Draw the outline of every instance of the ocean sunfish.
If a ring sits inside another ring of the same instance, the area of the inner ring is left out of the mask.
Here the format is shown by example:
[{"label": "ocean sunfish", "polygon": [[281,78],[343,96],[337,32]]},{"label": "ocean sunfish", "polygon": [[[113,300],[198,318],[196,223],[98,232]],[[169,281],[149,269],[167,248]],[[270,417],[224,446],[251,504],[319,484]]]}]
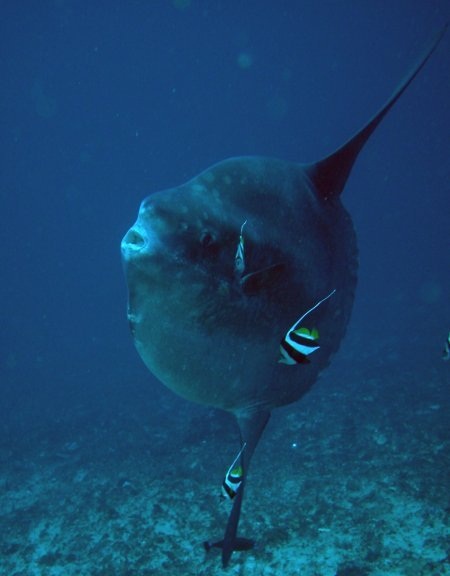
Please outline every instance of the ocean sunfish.
[{"label": "ocean sunfish", "polygon": [[221,161],[181,186],[151,194],[141,204],[137,220],[122,239],[121,248],[128,289],[128,318],[137,350],[150,371],[168,387],[184,398],[234,413],[239,426],[241,438],[238,467],[228,471],[227,478],[233,503],[223,538],[204,547],[221,547],[223,565],[227,566],[233,551],[248,549],[252,540],[238,537],[237,532],[249,462],[273,408],[295,402],[309,390],[340,345],[350,318],[357,279],[357,245],[352,220],[342,204],[340,196],[358,154],[375,128],[421,69],[442,38],[445,28],[432,42],[410,74],[406,77],[383,107],[363,128],[332,154],[314,164],[301,164],[263,157],[238,157]]}]

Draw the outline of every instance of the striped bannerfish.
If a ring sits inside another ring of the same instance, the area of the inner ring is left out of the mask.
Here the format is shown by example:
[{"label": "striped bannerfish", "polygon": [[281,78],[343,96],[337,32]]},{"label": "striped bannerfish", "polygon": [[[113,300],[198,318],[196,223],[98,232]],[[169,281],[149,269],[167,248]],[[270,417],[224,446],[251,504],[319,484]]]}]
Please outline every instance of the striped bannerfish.
[{"label": "striped bannerfish", "polygon": [[450,358],[450,331],[445,342],[443,353],[443,356],[442,356],[444,360],[449,360]]},{"label": "striped bannerfish", "polygon": [[248,220],[245,220],[241,227],[239,241],[235,257],[235,272],[238,276],[242,276],[245,269],[245,264],[244,243],[243,230]]},{"label": "striped bannerfish", "polygon": [[242,483],[243,479],[244,473],[243,469],[241,465],[235,466],[238,460],[246,447],[246,443],[244,443],[241,449],[233,462],[229,468],[227,472],[224,480],[222,484],[222,496],[223,496],[231,501],[236,495]]},{"label": "striped bannerfish", "polygon": [[334,289],[331,293],[317,303],[303,314],[288,331],[285,336],[280,345],[280,352],[281,356],[278,362],[290,365],[294,365],[302,363],[310,363],[308,356],[313,352],[321,348],[317,343],[319,336],[317,329],[310,330],[304,327],[300,327],[300,324],[306,316],[334,294],[337,291]]}]

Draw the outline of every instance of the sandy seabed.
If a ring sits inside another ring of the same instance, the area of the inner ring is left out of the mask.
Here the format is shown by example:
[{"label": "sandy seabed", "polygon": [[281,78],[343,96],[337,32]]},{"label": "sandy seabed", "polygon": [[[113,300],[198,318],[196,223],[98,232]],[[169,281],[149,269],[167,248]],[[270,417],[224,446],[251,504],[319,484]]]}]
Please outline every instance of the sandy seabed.
[{"label": "sandy seabed", "polygon": [[344,393],[328,386],[328,375],[298,404],[275,412],[257,451],[249,473],[239,535],[256,539],[254,550],[234,553],[226,571],[221,567],[219,550],[204,551],[203,541],[221,539],[230,505],[219,497],[222,477],[238,450],[237,435],[230,419],[218,416],[216,411],[187,405],[184,419],[172,413],[165,426],[142,422],[131,417],[97,420],[93,426],[64,428],[64,434],[49,436],[42,432],[22,443],[4,442],[0,450],[0,576],[69,576],[232,575],[255,576],[450,576],[449,551],[450,475],[449,392],[445,380],[448,374],[441,368],[429,377],[424,393],[411,394],[411,374],[397,374],[392,369],[383,375],[351,372],[356,386],[351,386],[343,367],[334,376],[346,383]]}]

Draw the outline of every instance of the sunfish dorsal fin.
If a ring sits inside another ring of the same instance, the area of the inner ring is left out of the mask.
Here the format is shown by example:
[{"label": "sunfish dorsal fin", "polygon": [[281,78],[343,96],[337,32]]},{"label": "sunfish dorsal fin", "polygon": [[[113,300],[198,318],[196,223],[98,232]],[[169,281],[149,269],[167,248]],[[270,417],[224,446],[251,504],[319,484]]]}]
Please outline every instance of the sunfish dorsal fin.
[{"label": "sunfish dorsal fin", "polygon": [[308,164],[303,166],[319,196],[325,200],[340,195],[348,178],[357,156],[372,133],[384,117],[420,71],[436,48],[444,35],[448,26],[448,22],[439,33],[434,37],[421,57],[411,71],[399,85],[385,104],[363,128],[332,154],[313,164]]}]

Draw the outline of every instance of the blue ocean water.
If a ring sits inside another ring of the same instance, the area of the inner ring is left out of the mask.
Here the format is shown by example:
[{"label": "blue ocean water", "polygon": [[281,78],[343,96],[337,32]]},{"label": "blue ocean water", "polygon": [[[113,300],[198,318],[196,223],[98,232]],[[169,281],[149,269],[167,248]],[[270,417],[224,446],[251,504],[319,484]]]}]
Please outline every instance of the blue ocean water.
[{"label": "blue ocean water", "polygon": [[[448,1],[235,2],[182,0],[84,2],[61,0],[37,2],[0,1],[1,235],[2,243],[0,405],[0,533],[0,574],[134,574],[159,574],[173,566],[173,574],[213,574],[219,558],[204,560],[200,542],[223,528],[223,517],[217,517],[215,491],[235,449],[237,433],[229,416],[184,402],[162,387],[144,368],[134,349],[126,318],[126,288],[120,260],[120,239],[134,221],[140,201],[150,192],[180,184],[222,158],[239,155],[268,155],[294,161],[313,162],[338,147],[377,110],[418,57],[430,37],[450,18]],[[449,513],[449,450],[450,364],[440,357],[450,326],[449,210],[450,154],[450,34],[375,133],[356,163],[343,198],[354,220],[360,251],[359,283],[351,325],[335,362],[301,403],[276,412],[257,453],[243,526],[260,533],[267,545],[234,560],[244,574],[350,574],[353,567],[361,574],[449,574],[444,515]],[[325,539],[338,528],[361,542],[356,547],[343,538],[311,548],[314,528]],[[375,497],[381,486],[405,501],[394,500],[386,511]],[[412,510],[401,540],[394,510]],[[67,525],[73,526],[79,541],[73,550],[67,541]],[[154,504],[150,512],[139,516],[141,498]],[[102,529],[109,535],[97,549],[92,543]],[[99,517],[88,520],[87,509],[99,510]],[[363,539],[376,531],[377,545]],[[147,532],[158,523],[164,525],[157,534]],[[343,499],[356,503],[343,511]],[[197,505],[200,518],[190,519]]]}]

